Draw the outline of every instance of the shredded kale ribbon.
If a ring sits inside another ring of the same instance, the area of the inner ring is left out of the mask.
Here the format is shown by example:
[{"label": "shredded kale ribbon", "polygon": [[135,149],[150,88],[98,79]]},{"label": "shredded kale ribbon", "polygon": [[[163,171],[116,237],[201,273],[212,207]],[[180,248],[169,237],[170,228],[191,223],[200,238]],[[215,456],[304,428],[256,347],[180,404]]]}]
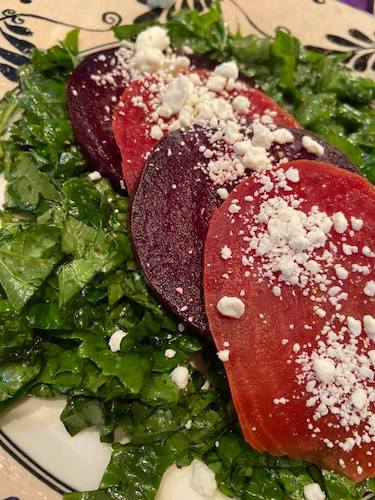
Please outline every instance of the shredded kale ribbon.
[{"label": "shredded kale ribbon", "polygon": [[[66,500],[150,500],[154,498],[164,472],[171,464],[187,465],[195,458],[205,461],[214,472],[220,489],[228,496],[243,499],[302,499],[304,486],[314,481],[319,483],[330,500],[354,499],[375,490],[373,479],[359,485],[307,463],[258,453],[244,442],[234,412],[224,372],[212,349],[186,331],[180,332],[176,320],[151,295],[134,262],[127,229],[128,199],[115,193],[106,178],[94,183],[88,176],[89,166],[85,163],[75,142],[65,103],[67,79],[78,61],[78,30],[73,30],[59,46],[33,52],[31,64],[22,68],[20,95],[7,94],[0,104],[0,148],[1,170],[8,182],[5,209],[0,215],[0,413],[26,395],[50,398],[63,395],[68,399],[60,418],[70,434],[74,435],[89,427],[97,427],[102,442],[113,443],[112,457],[98,491],[66,494]],[[356,77],[343,65],[343,56],[328,56],[304,49],[295,38],[279,30],[274,40],[228,33],[216,1],[210,10],[204,14],[185,10],[178,13],[166,24],[175,49],[188,45],[197,53],[219,60],[236,59],[244,73],[256,79],[265,91],[295,115],[301,124],[319,134],[347,154],[375,182],[375,112],[370,104],[375,94],[375,82]],[[180,391],[169,376],[176,365],[186,366],[191,374],[187,391]],[[145,25],[115,27],[117,38],[134,38]],[[119,352],[111,352],[108,342],[113,332],[119,328],[126,333]],[[204,375],[197,368],[197,356],[209,367]],[[167,347],[177,354],[169,360],[164,354]],[[131,441],[120,445],[119,437],[126,435]]]}]

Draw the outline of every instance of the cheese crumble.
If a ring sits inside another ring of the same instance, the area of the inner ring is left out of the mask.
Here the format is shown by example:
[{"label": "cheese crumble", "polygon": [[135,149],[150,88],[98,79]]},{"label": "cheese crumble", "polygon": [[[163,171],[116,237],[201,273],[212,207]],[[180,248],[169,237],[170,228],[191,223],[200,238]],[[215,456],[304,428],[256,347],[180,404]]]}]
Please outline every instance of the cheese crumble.
[{"label": "cheese crumble", "polygon": [[184,390],[187,386],[190,378],[190,376],[189,372],[187,368],[182,366],[177,366],[170,374],[171,378],[176,385],[180,390]]},{"label": "cheese crumble", "polygon": [[217,306],[218,311],[224,316],[231,318],[238,319],[242,317],[245,311],[245,305],[242,300],[236,297],[232,297],[224,296],[218,301]]},{"label": "cheese crumble", "polygon": [[114,352],[119,352],[121,349],[121,343],[124,337],[126,337],[127,333],[120,329],[117,329],[111,336],[109,340],[109,346],[111,351]]}]

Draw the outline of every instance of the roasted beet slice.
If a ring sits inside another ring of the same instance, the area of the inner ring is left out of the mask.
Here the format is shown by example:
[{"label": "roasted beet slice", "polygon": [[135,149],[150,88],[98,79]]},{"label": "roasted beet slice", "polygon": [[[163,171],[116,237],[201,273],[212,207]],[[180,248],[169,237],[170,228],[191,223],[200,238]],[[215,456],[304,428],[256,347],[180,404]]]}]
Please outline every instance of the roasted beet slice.
[{"label": "roasted beet slice", "polygon": [[[375,476],[375,462],[367,458],[375,453],[375,443],[371,439],[375,406],[373,398],[375,358],[374,301],[375,271],[373,267],[375,234],[375,187],[362,177],[329,164],[313,161],[301,160],[285,164],[262,175],[255,174],[239,183],[220,208],[213,213],[205,242],[204,261],[204,287],[206,308],[210,329],[228,376],[232,395],[246,442],[259,451],[311,461],[327,469],[336,471],[355,481]],[[225,261],[222,257],[222,247],[230,249],[231,257]]]},{"label": "roasted beet slice", "polygon": [[151,98],[150,90],[145,88],[142,82],[135,81],[125,90],[120,99],[120,105],[115,110],[113,117],[112,127],[116,141],[120,151],[121,159],[120,161],[123,178],[126,184],[127,190],[131,194],[135,191],[144,163],[146,154],[150,152],[157,143],[157,139],[152,138],[150,134],[151,126],[148,118],[152,111],[149,105],[145,104],[146,108],[134,105],[133,99],[137,99],[141,96],[144,102],[148,103]]},{"label": "roasted beet slice", "polygon": [[[161,299],[186,323],[203,332],[207,332],[207,323],[203,307],[202,278],[202,258],[203,244],[207,230],[208,221],[211,213],[218,203],[216,187],[202,175],[201,170],[193,168],[199,163],[208,162],[198,150],[197,143],[209,147],[209,142],[202,130],[191,128],[185,132],[177,131],[164,138],[153,151],[147,162],[132,204],[130,225],[134,247],[146,280]],[[168,156],[169,149],[173,152],[172,156]]]},{"label": "roasted beet slice", "polygon": [[[121,98],[119,106],[115,110],[113,118],[113,129],[117,143],[121,151],[123,176],[130,194],[134,192],[144,165],[145,160],[159,139],[152,137],[151,130],[156,123],[152,118],[156,99],[161,95],[153,89],[158,83],[153,76],[142,80],[132,82],[125,90]],[[273,114],[273,121],[276,125],[288,127],[298,127],[296,120],[284,109],[279,106],[261,91],[248,85],[252,82],[248,78],[240,76],[242,86],[231,91],[223,94],[224,98],[233,100],[237,96],[244,96],[250,101],[250,109],[242,116],[250,122],[257,117],[262,116],[265,112]],[[203,81],[208,79],[209,74],[206,70],[197,69],[197,73]],[[203,59],[199,58],[199,63],[210,68],[212,63],[205,65]],[[193,66],[188,72],[195,71]],[[164,136],[169,132],[164,131]],[[221,97],[220,92],[217,97]]]},{"label": "roasted beet slice", "polygon": [[[270,150],[276,161],[279,161],[286,157],[291,161],[302,159],[309,160],[319,160],[339,166],[345,170],[360,174],[360,170],[339,150],[311,132],[301,129],[287,129],[294,135],[294,141],[292,142],[281,145],[273,143]],[[303,145],[303,138],[306,136],[310,138],[321,146],[324,150],[323,154],[319,157],[318,155],[308,151]]]},{"label": "roasted beet slice", "polygon": [[126,84],[124,76],[119,72],[113,76],[113,80],[98,82],[98,78],[113,71],[116,60],[117,47],[92,54],[82,61],[73,72],[68,82],[67,97],[67,102],[69,114],[77,141],[86,160],[93,169],[97,170],[103,175],[109,178],[113,185],[120,189],[123,185],[121,169],[121,156],[112,131],[112,113],[118,99],[123,92]]},{"label": "roasted beet slice", "polygon": [[[206,132],[200,127],[192,127],[183,131],[177,131],[162,139],[152,152],[146,163],[141,179],[132,204],[130,225],[134,248],[146,280],[160,298],[185,322],[201,332],[208,333],[207,319],[205,315],[202,283],[203,269],[203,247],[211,212],[223,202],[216,192],[219,187],[226,187],[229,192],[236,183],[223,186],[215,185],[204,171],[210,161],[199,150],[199,146],[211,147]],[[338,165],[347,168],[348,160],[332,146],[324,143],[325,153],[321,160],[335,156]],[[296,158],[300,159],[304,149],[297,146],[301,135],[299,130],[289,129],[296,137]],[[288,158],[292,161],[290,144],[277,147],[277,155],[281,153],[283,148],[288,151]],[[355,169],[353,165],[349,164],[350,170]],[[304,131],[302,136],[311,134]]]}]

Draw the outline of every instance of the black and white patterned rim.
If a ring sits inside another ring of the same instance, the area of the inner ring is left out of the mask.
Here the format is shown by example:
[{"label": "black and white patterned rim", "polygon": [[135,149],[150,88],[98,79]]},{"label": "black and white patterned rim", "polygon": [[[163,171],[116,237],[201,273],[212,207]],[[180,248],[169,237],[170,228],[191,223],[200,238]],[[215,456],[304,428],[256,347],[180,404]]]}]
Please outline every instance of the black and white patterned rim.
[{"label": "black and white patterned rim", "polygon": [[[58,493],[62,494],[73,491],[71,487],[56,477],[50,472],[48,471],[34,460],[20,448],[0,429],[0,446],[28,471],[45,484]],[[16,498],[15,496],[10,498]]]}]

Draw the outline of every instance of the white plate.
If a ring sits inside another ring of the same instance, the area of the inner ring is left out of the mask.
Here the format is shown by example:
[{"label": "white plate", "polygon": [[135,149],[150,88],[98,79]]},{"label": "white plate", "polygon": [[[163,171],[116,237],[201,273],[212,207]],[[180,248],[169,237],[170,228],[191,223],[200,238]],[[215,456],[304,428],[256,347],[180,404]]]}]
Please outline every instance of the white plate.
[{"label": "white plate", "polygon": [[[47,401],[30,398],[15,407],[0,419],[0,498],[15,497],[21,500],[58,500],[63,492],[72,489],[84,490],[96,488],[110,457],[110,447],[100,443],[97,433],[91,430],[86,431],[73,438],[68,435],[58,417],[65,403],[61,400]],[[48,0],[0,0],[2,12],[0,16],[0,46],[8,52],[6,60],[0,53],[0,98],[6,91],[16,88],[17,55],[28,56],[22,52],[33,46],[47,48],[63,38],[67,31],[76,26],[81,28],[81,46],[83,51],[115,42],[110,28],[116,24],[132,22],[136,19],[159,15],[161,11],[148,9],[146,0],[92,0],[85,2],[78,0],[66,0],[59,2]],[[353,50],[353,56],[349,64],[362,74],[375,77],[375,18],[331,0],[224,0],[222,4],[225,17],[234,31],[239,25],[243,34],[254,33],[270,37],[277,27],[283,27],[295,35],[306,45],[337,51]],[[174,467],[167,471],[156,500],[203,500],[191,487],[191,468],[178,469]],[[209,5],[210,0],[176,0],[176,7],[182,6]],[[27,29],[23,35],[16,34],[9,26],[21,26]],[[212,499],[217,500],[226,498],[218,492]]]}]

